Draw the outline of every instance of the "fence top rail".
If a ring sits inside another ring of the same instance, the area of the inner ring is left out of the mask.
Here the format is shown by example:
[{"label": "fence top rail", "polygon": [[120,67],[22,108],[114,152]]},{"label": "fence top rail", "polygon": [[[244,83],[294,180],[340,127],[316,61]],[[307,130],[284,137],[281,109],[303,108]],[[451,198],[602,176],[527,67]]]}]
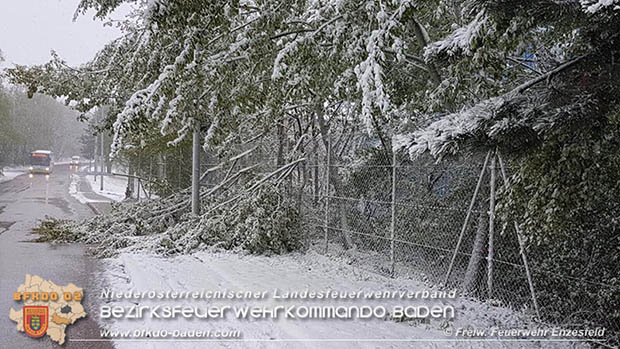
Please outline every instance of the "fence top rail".
[{"label": "fence top rail", "polygon": [[118,176],[137,179],[141,181],[150,182],[155,182],[155,181],[141,177],[134,175],[119,173],[113,172],[107,173],[109,172],[98,172],[86,171],[88,172],[83,172],[87,175],[93,175],[98,176],[102,175],[107,176]]},{"label": "fence top rail", "polygon": [[[355,168],[391,168],[395,166],[388,164],[382,165],[360,164],[354,164],[330,164],[329,167],[340,167],[344,168],[348,167]],[[470,169],[474,170],[479,169],[482,165],[482,163],[473,162],[468,164],[464,164],[444,165],[447,169]],[[411,169],[429,168],[433,166],[432,164],[398,164],[394,167],[399,168],[413,168]],[[327,165],[323,163],[321,164],[307,164],[306,166],[309,168],[313,168],[317,167],[321,168]],[[495,166],[499,169],[498,165]]]},{"label": "fence top rail", "polygon": [[[439,210],[459,212],[465,212],[466,209],[457,208],[438,205],[420,204],[410,204],[406,202],[401,200],[394,201],[394,205],[399,206],[413,208],[422,208],[426,209]],[[330,199],[342,200],[353,201],[357,202],[361,201],[369,203],[385,205],[390,205],[393,203],[391,201],[379,200],[361,197],[358,198],[354,197],[346,197],[331,195],[322,195],[323,200],[326,197]],[[306,197],[312,198],[315,196],[308,194],[301,194]],[[480,213],[480,210],[471,210],[475,213]]]}]

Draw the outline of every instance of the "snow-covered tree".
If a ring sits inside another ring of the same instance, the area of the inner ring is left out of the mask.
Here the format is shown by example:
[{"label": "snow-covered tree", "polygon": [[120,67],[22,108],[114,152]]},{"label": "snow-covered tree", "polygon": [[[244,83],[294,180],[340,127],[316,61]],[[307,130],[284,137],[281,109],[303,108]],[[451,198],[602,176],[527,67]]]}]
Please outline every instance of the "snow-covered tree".
[{"label": "snow-covered tree", "polygon": [[[466,151],[498,150],[511,158],[514,166],[511,186],[502,189],[500,210],[506,218],[518,223],[527,236],[527,251],[535,269],[603,282],[603,287],[574,283],[567,284],[564,278],[547,278],[536,286],[547,291],[539,299],[549,319],[560,321],[570,315],[570,322],[607,323],[611,328],[618,318],[604,311],[618,306],[617,278],[618,254],[617,218],[620,214],[617,196],[619,148],[618,99],[620,92],[620,70],[617,57],[620,53],[620,9],[617,1],[535,1],[519,2],[495,0],[482,2],[466,1],[461,4],[467,10],[463,24],[455,27],[452,32],[428,45],[424,51],[424,59],[439,66],[445,86],[464,87],[469,79],[482,79],[489,82],[476,82],[471,98],[465,98],[454,105],[440,101],[438,113],[429,114],[428,122],[399,137],[399,146],[407,147],[413,157],[426,152],[440,158]],[[577,314],[586,303],[592,312]]]},{"label": "snow-covered tree", "polygon": [[[389,163],[394,148],[407,147],[412,158],[426,152],[440,159],[465,151],[497,150],[509,156],[514,166],[511,190],[504,189],[500,207],[527,232],[529,241],[556,241],[548,247],[555,253],[539,253],[538,266],[548,266],[557,255],[578,252],[573,246],[564,252],[550,248],[564,245],[571,233],[560,221],[565,218],[581,228],[572,232],[579,236],[615,237],[615,224],[594,224],[588,214],[602,221],[618,216],[618,204],[608,195],[602,201],[584,191],[570,191],[578,187],[590,188],[605,174],[615,174],[601,185],[605,193],[613,193],[618,178],[613,153],[617,148],[617,97],[620,93],[618,60],[620,43],[620,6],[617,0],[517,1],[442,0],[430,2],[403,0],[254,1],[144,0],[82,0],[77,13],[93,9],[103,18],[123,2],[138,3],[130,19],[122,24],[124,35],[108,45],[83,67],[69,67],[58,57],[40,67],[17,67],[8,72],[13,81],[29,86],[29,90],[64,97],[83,113],[102,103],[110,107],[106,126],[113,131],[113,153],[120,154],[158,152],[187,141],[187,136],[197,129],[201,131],[204,149],[222,162],[252,153],[252,162],[274,165],[290,176],[289,165],[326,155],[328,139],[333,139],[331,158],[337,161],[357,156],[351,139],[371,138],[377,145],[371,160]],[[591,272],[611,282],[609,273],[618,263],[611,259]],[[337,196],[347,183],[335,170],[329,177]],[[580,167],[569,165],[587,158],[594,169],[585,175]],[[302,192],[311,173],[303,168],[296,180]],[[579,206],[592,209],[577,212],[566,204],[578,198],[584,201]],[[593,255],[605,250],[592,242]]]}]

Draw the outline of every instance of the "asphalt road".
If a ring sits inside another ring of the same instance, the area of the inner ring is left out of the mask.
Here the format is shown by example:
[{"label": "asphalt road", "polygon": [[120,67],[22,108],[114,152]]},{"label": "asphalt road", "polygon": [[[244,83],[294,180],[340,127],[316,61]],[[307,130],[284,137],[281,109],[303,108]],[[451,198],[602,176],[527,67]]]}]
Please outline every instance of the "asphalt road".
[{"label": "asphalt road", "polygon": [[[63,348],[113,348],[110,342],[72,342],[71,338],[100,338],[100,329],[95,319],[98,291],[102,286],[95,276],[102,267],[100,262],[86,253],[86,246],[75,244],[55,244],[30,242],[37,237],[30,232],[44,216],[73,219],[84,218],[94,214],[92,208],[79,202],[69,194],[70,175],[72,170],[66,165],[57,165],[47,180],[45,175],[37,174],[31,178],[26,174],[0,184],[0,348],[46,348],[59,347],[46,336],[36,339],[16,330],[16,323],[9,319],[9,309],[21,310],[22,303],[13,301],[11,296],[20,284],[24,283],[26,274],[37,275],[58,285],[74,284],[84,289],[85,296],[82,302],[88,315],[66,329],[67,340]],[[89,192],[87,197],[103,201],[108,200]],[[84,190],[84,186],[80,184],[80,190]]]}]

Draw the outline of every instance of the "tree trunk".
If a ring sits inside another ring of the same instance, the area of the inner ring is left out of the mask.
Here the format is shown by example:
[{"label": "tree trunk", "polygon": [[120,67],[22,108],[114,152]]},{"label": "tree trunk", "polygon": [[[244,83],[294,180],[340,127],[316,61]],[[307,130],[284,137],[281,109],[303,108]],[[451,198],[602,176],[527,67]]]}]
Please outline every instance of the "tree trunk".
[{"label": "tree trunk", "polygon": [[158,153],[157,156],[157,178],[161,180],[166,178],[166,167],[165,169],[166,160],[165,155],[161,154],[163,153]]},{"label": "tree trunk", "polygon": [[463,283],[463,292],[470,293],[475,291],[476,281],[478,280],[482,266],[481,266],[484,256],[487,233],[487,225],[488,221],[484,210],[481,210],[478,217],[476,233],[470,259],[468,264]]},{"label": "tree trunk", "polygon": [[317,204],[319,200],[319,168],[318,153],[318,149],[316,137],[318,134],[315,128],[315,122],[313,118],[312,123],[312,135],[313,151],[312,149],[314,159],[313,162],[313,169],[311,170],[313,173],[313,185],[314,203]]},{"label": "tree trunk", "polygon": [[[348,232],[349,229],[344,207],[342,200],[338,200],[338,209],[340,216],[341,232],[344,244],[346,249],[356,248]],[[322,113],[317,112],[316,115],[325,149],[330,149],[331,154],[329,154],[334,162],[338,162],[335,158],[335,153],[331,147],[328,147],[327,141],[328,137],[328,130],[323,119]],[[333,166],[330,166],[329,171],[329,180],[334,189],[335,196],[340,197],[342,196],[342,187],[341,180],[338,170],[335,171]]]},{"label": "tree trunk", "polygon": [[102,137],[104,145],[103,149],[104,155],[105,171],[108,173],[112,173],[112,162],[110,158],[110,144],[108,144],[108,138],[106,133],[104,132]]},{"label": "tree trunk", "polygon": [[277,130],[278,148],[276,164],[278,168],[284,165],[284,154],[283,156],[284,148],[284,130],[283,119],[278,122]]},{"label": "tree trunk", "polygon": [[349,227],[345,207],[345,206],[341,199],[338,203],[340,219],[341,230],[343,242],[346,249],[352,249],[356,247],[350,236],[348,231],[350,230]]},{"label": "tree trunk", "polygon": [[199,181],[200,177],[200,131],[195,129],[193,133],[192,152],[192,190],[191,211],[193,215],[200,215],[200,185]]},{"label": "tree trunk", "polygon": [[[127,185],[125,193],[125,198],[131,198],[133,194],[134,188],[134,178],[132,177],[128,177]],[[134,160],[130,158],[128,168],[128,173],[129,175],[133,175],[134,169]]]}]

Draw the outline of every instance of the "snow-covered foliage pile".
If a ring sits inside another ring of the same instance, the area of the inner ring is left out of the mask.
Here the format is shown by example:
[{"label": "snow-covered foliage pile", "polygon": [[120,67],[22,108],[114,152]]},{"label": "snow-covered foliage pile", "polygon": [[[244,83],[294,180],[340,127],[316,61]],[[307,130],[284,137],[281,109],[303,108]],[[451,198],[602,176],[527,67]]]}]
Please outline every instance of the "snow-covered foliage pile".
[{"label": "snow-covered foliage pile", "polygon": [[97,256],[108,257],[123,252],[134,252],[141,251],[166,255],[185,254],[212,247],[233,250],[241,250],[257,254],[278,254],[292,251],[300,248],[299,223],[299,215],[297,210],[273,182],[266,182],[254,191],[241,190],[227,192],[218,197],[209,197],[211,202],[203,207],[204,214],[197,216],[190,214],[189,196],[187,192],[159,199],[155,199],[142,202],[123,202],[115,204],[111,214],[95,216],[84,221],[75,222],[51,219],[44,222],[34,231],[42,235],[41,240],[69,242],[81,242],[94,245],[93,250]]}]

